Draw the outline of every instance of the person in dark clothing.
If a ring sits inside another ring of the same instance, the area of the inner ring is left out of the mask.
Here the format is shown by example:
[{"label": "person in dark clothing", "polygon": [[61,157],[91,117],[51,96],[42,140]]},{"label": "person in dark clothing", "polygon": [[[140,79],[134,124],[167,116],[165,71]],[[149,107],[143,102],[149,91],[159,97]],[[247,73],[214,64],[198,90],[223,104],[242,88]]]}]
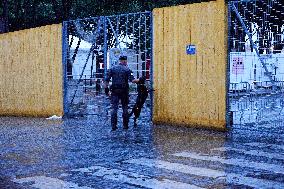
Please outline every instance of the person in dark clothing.
[{"label": "person in dark clothing", "polygon": [[123,129],[128,129],[129,116],[128,112],[129,94],[129,86],[128,82],[137,83],[139,82],[139,79],[135,79],[132,72],[127,65],[127,57],[122,55],[119,59],[119,64],[115,66],[108,70],[105,80],[105,89],[106,95],[108,92],[108,86],[111,79],[112,79],[112,84],[110,88],[111,94],[111,102],[112,106],[111,119],[112,132],[113,131],[117,129],[117,113],[118,109],[119,101],[121,101],[121,103],[123,111]]},{"label": "person in dark clothing", "polygon": [[101,81],[102,80],[98,79],[97,78],[95,87],[96,91],[96,95],[100,94],[101,90]]},{"label": "person in dark clothing", "polygon": [[148,96],[149,91],[145,85],[146,78],[145,77],[141,77],[140,79],[139,77],[139,82],[137,84],[137,91],[138,95],[136,99],[135,105],[134,105],[130,114],[129,113],[129,117],[133,115],[131,114],[134,114],[134,127],[137,127],[137,123],[136,122],[139,116],[140,116],[141,110]]}]

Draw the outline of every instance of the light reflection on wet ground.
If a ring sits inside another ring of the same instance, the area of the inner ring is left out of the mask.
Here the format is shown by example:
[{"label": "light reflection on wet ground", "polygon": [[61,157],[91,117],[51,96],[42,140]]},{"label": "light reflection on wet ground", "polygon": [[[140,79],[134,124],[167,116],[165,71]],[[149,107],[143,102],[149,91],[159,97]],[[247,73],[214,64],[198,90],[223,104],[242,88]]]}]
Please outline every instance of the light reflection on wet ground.
[{"label": "light reflection on wet ground", "polygon": [[284,97],[282,92],[277,94],[270,94],[256,95],[252,94],[244,95],[237,97],[230,97],[230,110],[233,114],[233,124],[229,127],[231,130],[231,134],[238,133],[244,133],[241,135],[247,136],[251,133],[255,133],[256,132],[260,135],[265,139],[269,136],[269,138],[274,138],[271,136],[278,136],[283,135],[284,131]]},{"label": "light reflection on wet ground", "polygon": [[144,109],[143,117],[138,122],[138,128],[133,128],[130,121],[130,128],[127,132],[122,130],[121,122],[119,122],[119,130],[115,132],[110,132],[109,120],[95,115],[91,116],[65,119],[61,120],[48,120],[40,118],[0,118],[0,187],[5,188],[48,188],[47,186],[58,187],[60,183],[71,188],[164,188],[215,188],[266,188],[270,186],[280,188],[284,186],[284,141],[283,128],[280,124],[275,132],[270,132],[271,125],[261,126],[269,129],[249,129],[239,125],[234,125],[228,133],[162,125],[152,125],[149,121],[149,116]]},{"label": "light reflection on wet ground", "polygon": [[266,94],[258,96],[251,94],[246,94],[248,95],[243,95],[239,97],[230,98],[230,110],[233,114],[233,123],[237,125],[248,124],[253,124],[260,125],[266,123],[277,122],[284,119],[284,98],[283,94]]}]

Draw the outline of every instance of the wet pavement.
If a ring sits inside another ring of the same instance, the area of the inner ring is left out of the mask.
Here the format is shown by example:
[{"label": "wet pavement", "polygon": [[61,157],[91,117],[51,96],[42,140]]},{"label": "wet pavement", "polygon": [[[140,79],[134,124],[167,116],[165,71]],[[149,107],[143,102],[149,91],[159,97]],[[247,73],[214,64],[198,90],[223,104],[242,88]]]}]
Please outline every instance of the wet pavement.
[{"label": "wet pavement", "polygon": [[283,92],[278,91],[278,93],[272,94],[265,94],[265,93],[261,95],[253,93],[245,93],[240,96],[236,96],[234,97],[230,96],[229,101],[230,99],[230,110],[233,114],[233,120],[234,124],[241,125],[253,124],[260,125],[266,122],[267,123],[276,122],[284,120],[284,100],[283,102],[284,97]]},{"label": "wet pavement", "polygon": [[262,127],[278,127],[273,131],[258,129],[249,129],[253,127],[233,127],[228,133],[207,130],[161,125],[152,125],[147,115],[139,120],[137,128],[133,128],[131,122],[129,131],[124,131],[120,122],[118,131],[111,132],[109,120],[99,116],[93,115],[83,117],[58,120],[49,120],[42,118],[26,118],[4,117],[0,118],[0,189],[30,189],[34,188],[45,189],[75,189],[88,189],[92,188],[105,189],[167,188],[284,188],[284,124],[280,122],[272,123]]}]

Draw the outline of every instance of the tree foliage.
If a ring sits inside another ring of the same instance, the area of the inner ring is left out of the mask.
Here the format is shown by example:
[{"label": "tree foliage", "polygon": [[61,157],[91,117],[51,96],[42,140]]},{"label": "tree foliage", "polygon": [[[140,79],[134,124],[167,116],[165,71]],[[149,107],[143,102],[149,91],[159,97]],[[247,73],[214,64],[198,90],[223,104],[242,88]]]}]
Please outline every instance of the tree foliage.
[{"label": "tree foliage", "polygon": [[[6,18],[9,24],[9,31],[12,31],[41,26],[56,23],[60,23],[65,20],[75,19],[79,18],[92,17],[98,16],[119,14],[124,13],[136,12],[151,11],[153,8],[158,7],[171,6],[175,5],[191,3],[196,2],[200,2],[201,0],[155,0],[131,0],[133,1],[125,0],[58,0],[2,0],[2,3],[0,3],[0,15],[2,15],[2,18]],[[5,1],[7,4],[7,8],[5,9],[4,3]],[[7,15],[5,15],[5,10],[7,10]]]}]

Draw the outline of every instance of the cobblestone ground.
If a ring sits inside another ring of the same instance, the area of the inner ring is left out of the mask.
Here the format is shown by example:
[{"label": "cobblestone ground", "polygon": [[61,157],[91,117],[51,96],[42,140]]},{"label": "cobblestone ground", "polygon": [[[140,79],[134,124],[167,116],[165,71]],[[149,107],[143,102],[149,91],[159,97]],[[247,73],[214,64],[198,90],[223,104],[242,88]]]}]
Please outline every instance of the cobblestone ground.
[{"label": "cobblestone ground", "polygon": [[[152,125],[149,120],[150,115],[145,107],[136,129],[132,127],[133,122],[130,122],[130,128],[127,132],[122,129],[121,120],[117,131],[111,132],[109,117],[96,114],[91,116],[68,118],[61,120],[49,120],[42,118],[26,118],[4,117],[0,118],[0,189],[30,189],[34,188],[45,189],[85,189],[96,188],[101,189],[172,188],[284,188],[284,130],[282,122],[268,123],[257,129],[234,127],[227,133],[196,129],[163,125]],[[271,132],[267,129],[261,130],[268,127],[277,127]],[[118,115],[121,117],[121,110]]]}]

